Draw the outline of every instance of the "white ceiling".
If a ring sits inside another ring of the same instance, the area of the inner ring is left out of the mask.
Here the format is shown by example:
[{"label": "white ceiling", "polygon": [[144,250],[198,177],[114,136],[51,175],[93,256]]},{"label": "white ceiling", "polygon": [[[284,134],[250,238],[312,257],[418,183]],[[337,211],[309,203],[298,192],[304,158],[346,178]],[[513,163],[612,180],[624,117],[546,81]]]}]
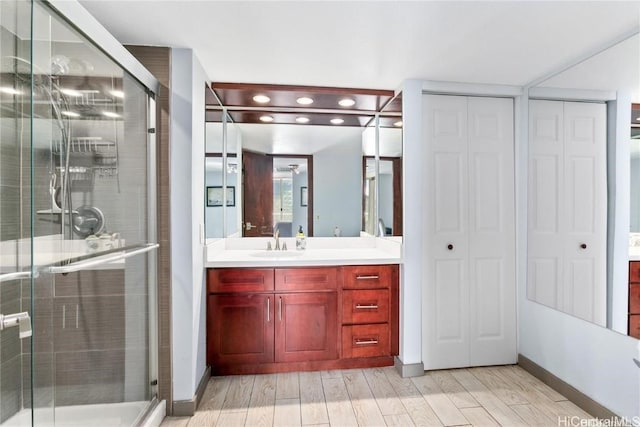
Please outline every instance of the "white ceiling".
[{"label": "white ceiling", "polygon": [[390,89],[396,89],[405,78],[415,78],[435,80],[523,85],[598,47],[637,26],[640,13],[640,2],[500,1],[496,2],[422,1],[287,1],[148,1],[80,0],[82,4],[122,43],[193,48],[212,81],[294,84]]}]

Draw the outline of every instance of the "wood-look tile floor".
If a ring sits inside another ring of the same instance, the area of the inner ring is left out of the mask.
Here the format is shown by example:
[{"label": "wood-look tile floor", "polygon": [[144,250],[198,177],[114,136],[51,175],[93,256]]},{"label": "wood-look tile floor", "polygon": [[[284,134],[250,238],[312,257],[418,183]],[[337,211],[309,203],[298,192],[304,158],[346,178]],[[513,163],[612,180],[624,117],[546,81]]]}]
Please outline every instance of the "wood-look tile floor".
[{"label": "wood-look tile floor", "polygon": [[586,420],[592,417],[561,395],[517,366],[490,367],[431,371],[420,377],[402,379],[393,368],[381,368],[218,377],[211,378],[196,414],[192,417],[166,417],[161,427],[249,426],[450,426],[559,426],[559,420],[569,420],[575,416]]}]

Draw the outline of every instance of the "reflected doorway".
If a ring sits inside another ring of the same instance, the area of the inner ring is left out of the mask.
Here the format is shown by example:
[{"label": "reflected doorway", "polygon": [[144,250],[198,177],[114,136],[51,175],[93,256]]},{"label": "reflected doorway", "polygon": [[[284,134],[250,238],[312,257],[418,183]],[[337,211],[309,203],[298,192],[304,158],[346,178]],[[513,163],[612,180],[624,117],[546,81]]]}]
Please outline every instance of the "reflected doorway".
[{"label": "reflected doorway", "polygon": [[301,226],[305,235],[313,237],[313,155],[272,155],[248,151],[243,151],[243,194],[244,198],[243,207],[243,237],[266,237],[274,235],[274,231],[278,229],[281,237],[294,237]]}]

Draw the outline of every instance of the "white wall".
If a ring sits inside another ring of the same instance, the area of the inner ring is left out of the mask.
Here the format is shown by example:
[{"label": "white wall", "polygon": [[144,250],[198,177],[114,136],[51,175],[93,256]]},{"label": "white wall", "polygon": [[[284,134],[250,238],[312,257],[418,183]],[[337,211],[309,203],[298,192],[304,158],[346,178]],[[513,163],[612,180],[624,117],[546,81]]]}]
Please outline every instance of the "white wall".
[{"label": "white wall", "polygon": [[301,206],[301,187],[308,187],[308,174],[306,173],[292,174],[293,207],[292,224],[292,231],[293,237],[297,232],[300,225],[301,225],[306,236],[308,233],[308,206]]},{"label": "white wall", "polygon": [[[404,223],[403,250],[404,263],[401,268],[400,305],[400,360],[406,365],[422,363],[422,319],[422,298],[421,294],[423,250],[422,231],[422,212],[423,206],[421,197],[404,197],[403,219]],[[422,123],[422,81],[410,80],[403,83],[402,92],[403,126],[403,195],[422,194],[423,176]]]},{"label": "white wall", "polygon": [[205,179],[202,157],[205,142],[204,125],[204,85],[206,81],[206,74],[192,50],[173,48],[171,62],[171,104],[170,141],[171,218],[172,306],[172,348],[173,400],[192,400],[199,381],[205,370],[205,357],[206,329],[203,242],[200,238],[204,231],[204,199],[202,191]]},{"label": "white wall", "polygon": [[379,217],[383,219],[386,228],[393,228],[393,174],[380,174],[378,178],[379,192]]},{"label": "white wall", "polygon": [[[206,238],[223,238],[223,213],[224,209],[221,207],[210,207],[205,205],[205,212],[206,234]],[[227,174],[227,187],[234,187],[235,191],[235,206],[230,206],[226,208],[227,214],[227,236],[236,232],[238,228],[237,220],[238,216],[237,212],[239,200],[238,195],[237,174]],[[222,158],[208,158],[209,163],[213,160],[217,165],[215,170],[211,168],[207,168],[206,174],[205,191],[207,186],[222,186],[222,172],[220,168],[222,167]],[[205,197],[204,190],[202,196]]]},{"label": "white wall", "polygon": [[356,237],[360,235],[362,216],[362,178],[361,174],[362,154],[362,142],[359,134],[358,137],[350,140],[345,140],[326,149],[314,153],[313,164],[314,232],[314,236],[333,236],[333,232],[336,226],[340,227],[343,237]]}]

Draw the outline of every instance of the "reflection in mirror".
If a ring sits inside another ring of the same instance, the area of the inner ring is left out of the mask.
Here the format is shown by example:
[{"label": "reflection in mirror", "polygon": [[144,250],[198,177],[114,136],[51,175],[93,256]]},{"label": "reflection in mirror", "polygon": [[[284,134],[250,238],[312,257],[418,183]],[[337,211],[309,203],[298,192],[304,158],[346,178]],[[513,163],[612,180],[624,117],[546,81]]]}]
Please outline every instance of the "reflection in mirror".
[{"label": "reflection in mirror", "polygon": [[238,233],[240,212],[237,201],[242,195],[239,177],[240,173],[241,155],[237,148],[241,143],[241,136],[236,126],[227,114],[220,110],[217,122],[206,122],[205,127],[206,148],[205,159],[205,214],[206,238],[219,238],[232,236]]},{"label": "reflection in mirror", "polygon": [[[639,36],[635,35],[532,88],[529,105],[528,264],[527,294],[529,299],[624,334],[640,338],[640,312],[634,313],[633,286],[626,278],[626,271],[633,271],[635,263],[640,261],[640,250],[634,255],[634,233],[637,227],[640,170],[633,147],[630,155],[631,183],[626,174],[626,165],[620,165],[621,152],[628,156],[632,102],[640,99]],[[620,209],[630,209],[631,221],[622,228]],[[629,246],[628,253],[618,254],[618,248]],[[631,205],[625,202],[627,194],[631,194]]]},{"label": "reflection in mirror", "polygon": [[402,236],[402,138],[401,93],[388,103],[377,116],[375,120],[371,121],[363,132],[362,137],[363,168],[362,201],[363,210],[362,227],[362,232],[369,235],[386,236]]}]

